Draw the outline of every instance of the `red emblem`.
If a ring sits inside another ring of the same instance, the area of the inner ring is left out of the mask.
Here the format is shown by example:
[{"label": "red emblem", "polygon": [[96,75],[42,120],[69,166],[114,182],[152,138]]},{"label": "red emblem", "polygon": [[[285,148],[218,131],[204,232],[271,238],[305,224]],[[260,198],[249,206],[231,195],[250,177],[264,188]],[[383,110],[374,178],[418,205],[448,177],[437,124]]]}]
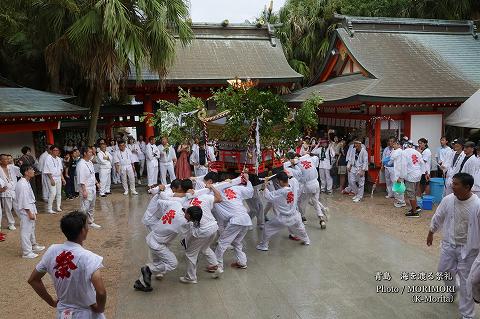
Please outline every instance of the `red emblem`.
[{"label": "red emblem", "polygon": [[237,194],[231,189],[226,189],[224,190],[225,196],[226,196],[228,200],[236,199],[237,198]]},{"label": "red emblem", "polygon": [[191,202],[190,204],[191,206],[195,206],[200,207],[202,202],[203,201],[198,200],[198,198],[194,198]]},{"label": "red emblem", "polygon": [[416,165],[419,161],[419,159],[416,154],[412,154],[412,156],[411,156],[413,164]]},{"label": "red emblem", "polygon": [[61,254],[56,257],[56,265],[53,269],[57,269],[55,273],[55,277],[58,278],[64,279],[65,278],[69,278],[71,274],[69,270],[74,270],[78,268],[73,262],[74,256],[70,251],[63,251]]},{"label": "red emblem", "polygon": [[175,218],[175,210],[169,210],[163,217],[162,215],[162,220],[163,224],[167,224],[165,223],[171,224],[173,219]]},{"label": "red emblem", "polygon": [[287,195],[287,203],[290,204],[294,201],[294,193],[292,192],[288,192]]},{"label": "red emblem", "polygon": [[302,164],[305,169],[310,169],[312,166],[310,161],[301,161],[300,163]]}]

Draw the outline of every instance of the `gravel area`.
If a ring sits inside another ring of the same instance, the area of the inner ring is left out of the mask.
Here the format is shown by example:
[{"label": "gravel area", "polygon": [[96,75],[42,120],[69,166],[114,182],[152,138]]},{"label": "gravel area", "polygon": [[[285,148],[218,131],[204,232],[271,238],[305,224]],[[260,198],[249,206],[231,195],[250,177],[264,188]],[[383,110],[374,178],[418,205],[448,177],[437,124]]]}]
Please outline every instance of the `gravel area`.
[{"label": "gravel area", "polygon": [[419,218],[408,218],[403,215],[408,209],[407,207],[397,208],[393,207],[394,200],[385,198],[386,193],[379,191],[374,193],[373,199],[370,197],[370,193],[365,193],[364,199],[359,203],[353,203],[349,196],[336,193],[329,196],[322,194],[321,200],[329,205],[337,208],[336,213],[344,213],[376,226],[381,230],[408,243],[419,247],[432,255],[438,256],[441,237],[440,233],[435,234],[433,246],[429,247],[425,244],[431,219],[435,211],[436,205],[434,205],[433,210],[427,211],[422,211]]},{"label": "gravel area", "polygon": [[[47,305],[29,286],[27,280],[35,266],[40,261],[41,255],[35,259],[31,260],[21,258],[20,235],[18,222],[16,231],[3,230],[7,235],[6,240],[0,243],[0,279],[2,283],[2,291],[0,301],[0,318],[26,318],[45,319],[55,317],[55,310]],[[96,222],[104,227],[100,230],[89,229],[88,240],[84,243],[84,247],[104,257],[104,269],[102,273],[107,291],[107,303],[106,314],[107,318],[114,318],[115,306],[117,302],[118,280],[123,259],[128,215],[125,209],[128,205],[128,199],[117,190],[107,198],[97,199],[96,212]],[[38,243],[47,247],[54,243],[63,243],[65,239],[59,227],[59,222],[62,214],[51,215],[42,213],[46,211],[46,204],[37,202],[37,207],[40,214],[37,216],[36,233]],[[67,212],[79,208],[80,204],[78,198],[72,201],[64,200],[62,206],[63,211]],[[43,278],[48,290],[54,295],[54,289],[48,274]],[[20,297],[19,303],[14,302]]]}]

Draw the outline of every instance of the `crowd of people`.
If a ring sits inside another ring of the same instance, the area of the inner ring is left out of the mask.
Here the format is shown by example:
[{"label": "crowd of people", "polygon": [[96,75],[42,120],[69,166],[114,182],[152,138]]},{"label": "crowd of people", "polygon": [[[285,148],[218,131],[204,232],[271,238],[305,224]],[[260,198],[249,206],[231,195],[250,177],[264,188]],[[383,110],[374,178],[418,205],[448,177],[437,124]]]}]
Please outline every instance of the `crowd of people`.
[{"label": "crowd of people", "polygon": [[[299,139],[296,146],[284,152],[283,168],[260,182],[258,177],[243,172],[238,177],[209,169],[209,163],[216,160],[216,151],[213,145],[197,140],[192,143],[185,141],[176,147],[170,145],[167,137],[162,137],[158,146],[155,137],[150,137],[147,144],[140,135],[137,142],[133,139],[98,140],[95,146],[77,148],[70,142],[61,150],[57,145],[49,145],[44,153],[36,160],[27,146],[22,149],[23,156],[14,164],[12,157],[6,154],[0,154],[0,197],[1,207],[6,216],[9,230],[15,230],[15,220],[12,212],[16,212],[20,220],[22,258],[36,258],[45,247],[36,242],[35,225],[37,213],[32,182],[36,174],[41,174],[42,186],[41,197],[47,204],[47,213],[54,214],[62,212],[62,189],[67,199],[80,198],[79,211],[65,215],[62,219],[62,230],[68,240],[63,246],[51,246],[32,275],[31,284],[48,303],[52,302],[42,289],[41,278],[46,271],[61,282],[67,275],[59,275],[58,265],[48,264],[47,257],[66,258],[67,264],[75,256],[85,254],[94,261],[94,266],[84,265],[92,274],[102,267],[100,257],[80,247],[89,228],[102,229],[95,221],[95,204],[97,196],[106,197],[112,193],[111,185],[122,183],[124,195],[139,195],[135,187],[144,183],[148,193],[153,194],[142,220],[147,230],[146,243],[150,251],[150,259],[140,269],[140,275],[133,285],[135,289],[147,292],[153,289],[152,277],[160,279],[178,267],[178,260],[169,247],[173,240],[180,240],[185,249],[186,273],[180,279],[181,283],[197,284],[197,263],[200,253],[206,257],[208,265],[206,270],[216,279],[224,273],[224,253],[230,247],[234,250],[235,260],[230,266],[239,269],[247,269],[247,256],[243,248],[243,240],[255,220],[262,233],[256,248],[261,251],[268,251],[270,239],[283,228],[288,229],[290,239],[309,246],[310,240],[304,225],[307,221],[306,207],[311,204],[318,219],[319,229],[326,229],[328,220],[327,208],[320,200],[320,193],[331,194],[337,188],[344,194],[351,195],[354,203],[362,202],[369,165],[369,158],[365,145],[357,137],[347,141],[333,136],[329,139]],[[433,155],[424,137],[415,143],[405,137],[400,140],[392,136],[383,151],[382,162],[386,185],[386,197],[394,199],[393,206],[400,208],[409,205],[406,217],[418,217],[421,210],[417,203],[417,196],[428,193],[432,164],[438,167],[439,175],[444,177],[444,199],[434,215],[427,243],[431,244],[434,233],[443,227],[445,247],[443,247],[439,269],[460,275],[461,301],[460,310],[470,314],[472,298],[466,295],[470,267],[475,264],[480,244],[474,240],[480,231],[480,219],[473,221],[476,211],[480,217],[480,182],[480,160],[476,155],[474,143],[456,139],[450,144],[444,136],[441,140],[441,146]],[[96,288],[104,289],[98,278],[87,302],[91,302]],[[87,311],[104,310],[97,298],[96,305]],[[397,183],[404,183],[405,192],[397,189]],[[461,218],[448,219],[448,214],[458,214]],[[67,250],[73,255],[62,256]],[[465,265],[461,272],[458,265]],[[146,169],[146,179],[142,180]]]}]

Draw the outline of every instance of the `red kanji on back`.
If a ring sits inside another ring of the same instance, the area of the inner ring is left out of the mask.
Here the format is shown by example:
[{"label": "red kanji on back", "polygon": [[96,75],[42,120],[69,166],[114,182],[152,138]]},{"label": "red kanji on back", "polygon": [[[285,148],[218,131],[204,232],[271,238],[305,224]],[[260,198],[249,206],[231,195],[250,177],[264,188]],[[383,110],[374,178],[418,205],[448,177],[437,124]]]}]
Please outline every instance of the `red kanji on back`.
[{"label": "red kanji on back", "polygon": [[312,167],[311,162],[309,161],[302,161],[300,162],[306,170],[307,169],[308,169]]},{"label": "red kanji on back", "polygon": [[292,192],[288,192],[287,195],[287,203],[290,204],[294,201],[294,193]]},{"label": "red kanji on back", "polygon": [[412,154],[412,156],[411,156],[413,164],[416,165],[419,161],[419,160],[416,154]]},{"label": "red kanji on back", "polygon": [[74,270],[78,268],[73,262],[73,260],[75,256],[69,251],[63,251],[61,254],[56,257],[56,266],[53,268],[58,270],[55,273],[55,277],[58,278],[64,279],[65,278],[69,278],[71,274],[69,270]]},{"label": "red kanji on back", "polygon": [[166,224],[168,221],[168,224],[171,224],[173,219],[175,218],[175,210],[169,210],[163,217],[162,215],[162,220],[163,224]]},{"label": "red kanji on back", "polygon": [[234,190],[230,189],[226,189],[224,190],[225,196],[226,196],[228,200],[236,199],[237,197],[237,195]]},{"label": "red kanji on back", "polygon": [[191,206],[195,206],[200,207],[202,202],[202,200],[201,202],[198,198],[194,198],[191,202],[191,204],[190,202]]}]

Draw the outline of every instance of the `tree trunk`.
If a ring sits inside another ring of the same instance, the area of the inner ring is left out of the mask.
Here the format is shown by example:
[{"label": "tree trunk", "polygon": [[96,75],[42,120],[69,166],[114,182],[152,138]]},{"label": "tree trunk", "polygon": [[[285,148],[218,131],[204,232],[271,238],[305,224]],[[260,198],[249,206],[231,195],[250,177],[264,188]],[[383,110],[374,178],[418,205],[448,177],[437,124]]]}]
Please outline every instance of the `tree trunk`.
[{"label": "tree trunk", "polygon": [[93,94],[91,101],[92,102],[90,110],[90,118],[88,134],[88,146],[93,146],[95,143],[97,132],[97,124],[99,116],[100,110],[101,105],[103,100],[103,87],[99,87],[97,86],[94,90]]}]

